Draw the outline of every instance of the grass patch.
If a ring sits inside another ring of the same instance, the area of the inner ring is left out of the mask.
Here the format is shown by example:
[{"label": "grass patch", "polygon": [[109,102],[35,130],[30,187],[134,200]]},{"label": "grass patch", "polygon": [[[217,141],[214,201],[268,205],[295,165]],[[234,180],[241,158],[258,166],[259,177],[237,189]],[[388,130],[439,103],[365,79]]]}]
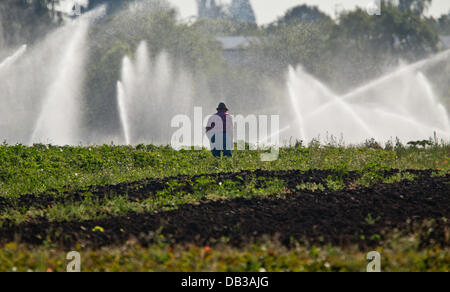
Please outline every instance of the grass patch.
[{"label": "grass patch", "polygon": [[[173,245],[166,244],[162,238],[160,242],[148,247],[142,247],[131,241],[119,248],[104,248],[100,250],[80,250],[81,258],[81,271],[88,272],[119,272],[152,271],[160,272],[169,271],[202,272],[365,272],[368,263],[366,256],[368,252],[362,251],[355,246],[344,249],[330,246],[323,247],[295,245],[291,248],[287,248],[278,243],[276,239],[266,240],[240,248],[233,248],[228,246],[225,239],[215,247],[208,247]],[[383,272],[415,272],[431,271],[449,272],[450,250],[446,248],[432,247],[426,250],[419,249],[419,235],[412,235],[408,237],[394,236],[386,242],[384,246],[374,249],[381,254],[381,268]],[[50,246],[44,247],[31,248],[15,243],[10,243],[0,248],[0,270],[5,271],[30,272],[43,272],[48,271],[61,272],[66,271],[67,264],[66,255],[69,251],[63,251]]]},{"label": "grass patch", "polygon": [[310,148],[296,147],[281,149],[279,159],[272,162],[263,162],[259,159],[261,152],[255,151],[235,151],[233,159],[216,159],[207,151],[175,151],[168,147],[140,146],[135,148],[130,146],[64,147],[37,145],[30,147],[19,145],[12,146],[0,145],[0,196],[12,197],[23,194],[56,191],[56,193],[85,188],[91,185],[107,185],[150,178],[159,178],[182,175],[196,175],[225,172],[238,172],[244,170],[299,170],[306,171],[312,169],[332,170],[343,175],[350,171],[373,172],[389,169],[434,169],[440,174],[449,172],[448,160],[450,151],[450,145],[445,145],[421,149],[414,148],[376,149],[365,147],[323,147],[316,145]]},{"label": "grass patch", "polygon": [[[236,151],[232,159],[216,159],[207,151],[175,151],[168,147],[138,146],[59,147],[46,145],[24,146],[0,145],[0,198],[8,198],[18,203],[20,196],[27,194],[62,196],[65,192],[85,191],[83,199],[77,202],[57,203],[42,207],[20,208],[14,205],[0,211],[0,227],[8,220],[18,224],[41,218],[51,221],[84,221],[124,215],[128,213],[145,213],[172,210],[186,204],[242,198],[266,197],[272,195],[283,197],[297,191],[321,192],[326,190],[339,191],[349,188],[369,186],[380,183],[395,183],[415,180],[417,176],[406,170],[433,170],[433,177],[446,177],[450,170],[448,162],[450,145],[442,145],[423,148],[413,147],[395,147],[387,149],[366,146],[352,147],[322,146],[313,143],[310,147],[281,148],[279,160],[271,162],[261,162],[259,151]],[[355,248],[316,247],[296,245],[289,249],[284,247],[273,239],[240,248],[232,248],[224,242],[214,247],[172,245],[163,242],[147,247],[141,247],[131,241],[123,246],[98,250],[82,250],[82,271],[325,271],[365,271],[367,263],[365,255]],[[394,237],[379,249],[382,255],[383,271],[449,271],[449,250],[432,247],[420,250],[417,236],[405,238]],[[28,247],[15,242],[0,247],[0,271],[64,271],[66,252],[49,245],[37,247]],[[326,170],[335,173],[320,182],[304,182],[288,186],[286,182],[275,177],[260,177],[256,175],[249,178],[217,179],[211,175],[219,173],[235,173],[256,170],[280,171],[285,170]],[[106,186],[155,178],[165,178],[186,175],[186,180],[169,179],[161,190],[149,192],[148,196],[133,198],[127,191],[99,200],[89,190],[91,186]],[[347,176],[351,171],[362,175],[357,181],[349,182]],[[379,217],[368,213],[366,221],[368,225],[375,224]],[[393,169],[404,171],[387,177],[383,173]],[[366,240],[378,240],[380,235],[374,234]]]}]

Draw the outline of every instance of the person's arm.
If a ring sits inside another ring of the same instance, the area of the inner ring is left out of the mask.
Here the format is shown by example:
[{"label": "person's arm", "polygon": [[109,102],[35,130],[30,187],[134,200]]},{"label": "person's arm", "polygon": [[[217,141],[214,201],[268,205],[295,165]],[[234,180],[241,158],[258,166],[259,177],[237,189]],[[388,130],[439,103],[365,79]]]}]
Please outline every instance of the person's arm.
[{"label": "person's arm", "polygon": [[208,120],[206,128],[206,133],[207,133],[212,130],[215,126],[215,123],[213,121],[213,117],[210,117]]},{"label": "person's arm", "polygon": [[215,125],[215,123],[211,123],[211,126],[208,126],[206,127],[206,131],[207,133],[213,129],[214,129]]}]

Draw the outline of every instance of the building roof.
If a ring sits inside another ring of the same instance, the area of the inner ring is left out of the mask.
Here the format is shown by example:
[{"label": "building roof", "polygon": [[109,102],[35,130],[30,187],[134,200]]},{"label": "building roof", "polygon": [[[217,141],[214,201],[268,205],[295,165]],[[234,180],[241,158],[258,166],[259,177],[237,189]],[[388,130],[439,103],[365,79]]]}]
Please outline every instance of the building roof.
[{"label": "building roof", "polygon": [[440,36],[440,38],[442,45],[446,48],[450,48],[450,35],[446,35],[448,36]]},{"label": "building roof", "polygon": [[222,45],[222,49],[225,50],[238,50],[247,49],[250,45],[252,39],[251,37],[237,36],[230,36],[228,37],[216,37],[216,40],[219,41]]}]

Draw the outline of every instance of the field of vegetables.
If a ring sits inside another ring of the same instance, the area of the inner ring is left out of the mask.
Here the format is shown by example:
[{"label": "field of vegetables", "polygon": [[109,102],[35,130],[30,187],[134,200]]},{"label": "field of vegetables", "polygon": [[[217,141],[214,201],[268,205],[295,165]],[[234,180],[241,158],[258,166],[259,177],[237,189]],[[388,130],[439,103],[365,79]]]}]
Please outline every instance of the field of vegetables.
[{"label": "field of vegetables", "polygon": [[281,148],[278,161],[261,162],[258,151],[236,151],[232,159],[216,159],[207,151],[175,151],[170,148],[148,145],[128,146],[60,147],[44,145],[24,146],[0,145],[0,271],[66,271],[66,254],[72,250],[81,253],[82,271],[366,271],[366,254],[371,251],[381,252],[383,271],[448,271],[450,259],[450,224],[449,145],[390,145],[383,147],[370,143],[357,147],[323,146],[313,143],[307,146]]}]

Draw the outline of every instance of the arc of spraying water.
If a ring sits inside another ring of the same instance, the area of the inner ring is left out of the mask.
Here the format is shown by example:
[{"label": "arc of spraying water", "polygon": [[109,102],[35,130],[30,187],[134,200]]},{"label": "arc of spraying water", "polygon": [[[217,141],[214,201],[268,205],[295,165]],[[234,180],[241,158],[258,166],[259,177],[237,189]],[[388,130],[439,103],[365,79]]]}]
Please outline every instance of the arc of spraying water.
[{"label": "arc of spraying water", "polygon": [[[340,100],[346,100],[355,97],[361,96],[361,93],[365,92],[380,85],[389,80],[400,75],[411,72],[440,61],[445,58],[450,56],[450,50],[447,50],[432,57],[428,59],[420,61],[399,69],[385,76],[379,78],[344,95],[340,97]],[[309,118],[316,115],[321,113],[328,108],[336,104],[339,100],[334,100],[319,107],[314,111],[307,115],[306,118]]]},{"label": "arc of spraying water", "polygon": [[[327,94],[333,98],[332,104],[337,103],[355,119],[363,129],[369,136],[376,137],[375,133],[357,112],[352,109],[348,104],[343,101],[329,89],[322,85],[322,90],[324,90]],[[288,87],[291,97],[291,101],[296,112],[297,116],[300,120],[299,123],[304,124],[313,117],[309,114],[303,117],[298,109],[299,105],[295,97],[295,93],[291,83],[288,81]],[[296,78],[295,74],[295,70],[290,66],[290,78]],[[313,78],[312,82],[318,83],[318,81]],[[300,131],[304,131],[303,129]]]},{"label": "arc of spraying water", "polygon": [[439,129],[446,132],[450,132],[450,123],[449,118],[447,112],[445,108],[442,104],[440,104],[435,95],[431,87],[430,83],[428,79],[422,72],[418,72],[418,78],[425,88],[427,95],[430,99],[430,100],[433,104],[437,104],[438,110],[440,110],[442,115],[442,116],[439,117],[442,119],[443,126],[444,124],[446,128],[446,130],[442,129]]},{"label": "arc of spraying water", "polygon": [[435,128],[425,125],[422,124],[410,118],[397,114],[377,109],[373,110],[382,115],[389,116],[399,120],[401,120],[416,127],[420,129],[423,129],[431,132],[435,132],[443,134],[448,137],[450,137],[450,132],[443,129]]},{"label": "arc of spraying water", "polygon": [[126,145],[130,145],[131,144],[130,139],[130,133],[129,124],[126,106],[126,95],[125,90],[121,81],[117,81],[117,95],[119,114],[121,122],[123,132]]},{"label": "arc of spraying water", "polygon": [[[290,81],[288,81],[288,85],[287,83],[289,93],[290,101],[294,109],[296,115],[297,121],[299,127],[299,131],[301,139],[306,142],[306,137],[305,132],[303,128],[304,124],[303,116],[299,109],[299,105],[298,103],[296,94],[293,85]],[[291,80],[291,78],[295,78],[295,72],[294,68],[290,67],[289,68],[289,74],[290,78],[287,79]]]},{"label": "arc of spraying water", "polygon": [[8,57],[0,63],[0,72],[15,63],[20,57],[26,53],[27,49],[27,44],[23,45],[12,55]]},{"label": "arc of spraying water", "polygon": [[261,141],[260,140],[259,144],[262,145],[278,135],[279,135],[289,130],[292,127],[289,125],[280,130],[272,134]]},{"label": "arc of spraying water", "polygon": [[37,142],[43,142],[47,139],[56,144],[61,145],[74,145],[80,142],[81,103],[82,98],[80,90],[83,82],[82,74],[87,55],[86,44],[88,37],[89,28],[93,21],[105,14],[105,6],[103,5],[77,19],[70,22],[58,31],[66,34],[68,41],[59,62],[57,77],[47,89],[44,101],[30,140],[29,144]]}]

